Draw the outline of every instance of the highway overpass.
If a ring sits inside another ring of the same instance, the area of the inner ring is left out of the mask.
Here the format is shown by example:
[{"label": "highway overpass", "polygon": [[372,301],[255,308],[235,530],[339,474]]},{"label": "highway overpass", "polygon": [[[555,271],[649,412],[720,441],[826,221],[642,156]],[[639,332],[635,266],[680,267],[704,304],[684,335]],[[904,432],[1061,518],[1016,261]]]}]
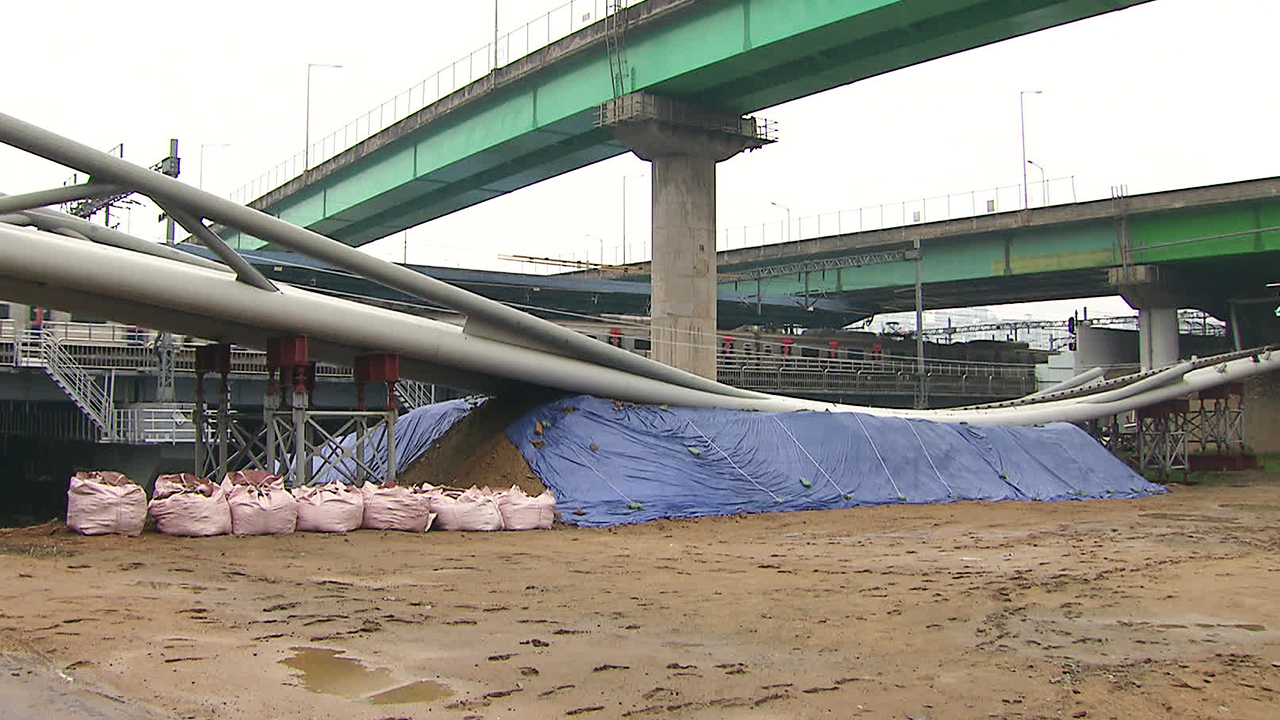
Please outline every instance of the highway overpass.
[{"label": "highway overpass", "polygon": [[[392,104],[397,122],[365,139],[356,126],[349,138],[356,143],[314,163],[291,164],[235,199],[295,224],[352,245],[359,245],[629,150],[606,129],[597,125],[601,105],[615,98],[607,46],[608,22],[599,21],[439,98],[428,86]],[[626,90],[685,100],[731,115],[744,114],[936,58],[1145,2],[1141,0],[840,0],[798,3],[793,0],[648,0],[625,9]],[[225,228],[219,232],[235,247],[257,248],[263,241]]]}]

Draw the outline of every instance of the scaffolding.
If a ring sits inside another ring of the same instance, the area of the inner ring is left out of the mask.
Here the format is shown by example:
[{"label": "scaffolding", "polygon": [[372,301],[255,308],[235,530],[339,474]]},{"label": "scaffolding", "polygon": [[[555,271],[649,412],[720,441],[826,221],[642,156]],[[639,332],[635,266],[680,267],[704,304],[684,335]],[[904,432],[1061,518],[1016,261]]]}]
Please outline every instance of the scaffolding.
[{"label": "scaffolding", "polygon": [[[267,350],[269,381],[261,414],[236,412],[231,409],[228,380],[231,354],[230,345],[213,345],[197,348],[195,424],[195,474],[220,478],[232,470],[259,469],[284,477],[289,487],[305,486],[315,481],[341,480],[348,483],[393,482],[396,476],[395,385],[399,378],[399,356],[391,353],[357,356],[354,372],[360,406],[355,410],[323,410],[312,407],[311,397],[315,386],[315,363],[309,360],[306,336],[289,336],[270,340]],[[364,384],[386,383],[386,408],[371,410],[364,406]],[[215,404],[206,406],[204,376],[211,373],[221,376]]]}]

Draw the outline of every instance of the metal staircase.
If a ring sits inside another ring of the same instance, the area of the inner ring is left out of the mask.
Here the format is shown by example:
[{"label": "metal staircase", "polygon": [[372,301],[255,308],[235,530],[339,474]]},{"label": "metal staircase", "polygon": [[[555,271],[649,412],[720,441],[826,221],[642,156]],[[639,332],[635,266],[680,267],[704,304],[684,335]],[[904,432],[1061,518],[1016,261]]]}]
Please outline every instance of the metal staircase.
[{"label": "metal staircase", "polygon": [[140,403],[119,409],[114,404],[115,369],[104,370],[100,379],[77,362],[53,333],[37,329],[20,333],[16,341],[15,364],[24,367],[40,367],[91,423],[98,442],[140,444],[194,442],[195,430],[191,420],[194,404],[174,402]]},{"label": "metal staircase", "polygon": [[38,329],[24,332],[18,342],[21,364],[27,366],[40,366],[50,378],[96,426],[104,442],[116,440],[117,416],[113,401],[115,372],[107,371],[104,375],[104,388],[92,375],[82,368],[53,335]]},{"label": "metal staircase", "polygon": [[431,404],[435,402],[435,385],[413,380],[402,379],[394,384],[394,394],[397,401],[405,411]]}]

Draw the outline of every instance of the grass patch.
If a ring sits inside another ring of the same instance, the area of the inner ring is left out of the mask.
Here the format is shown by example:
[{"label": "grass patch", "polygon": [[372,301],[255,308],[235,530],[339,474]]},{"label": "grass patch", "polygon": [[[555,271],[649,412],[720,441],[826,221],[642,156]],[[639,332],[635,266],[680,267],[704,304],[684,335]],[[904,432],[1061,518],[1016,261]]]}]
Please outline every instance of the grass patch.
[{"label": "grass patch", "polygon": [[1148,481],[1153,483],[1193,485],[1211,485],[1240,479],[1240,471],[1195,471],[1187,473],[1177,470],[1170,472],[1168,477],[1161,479],[1159,471],[1147,470],[1141,474]]},{"label": "grass patch", "polygon": [[0,555],[5,555],[32,558],[40,558],[45,559],[70,557],[75,553],[60,545],[45,546],[29,545],[0,545]]},{"label": "grass patch", "polygon": [[1259,468],[1264,471],[1270,473],[1280,473],[1280,453],[1263,453],[1258,455]]}]

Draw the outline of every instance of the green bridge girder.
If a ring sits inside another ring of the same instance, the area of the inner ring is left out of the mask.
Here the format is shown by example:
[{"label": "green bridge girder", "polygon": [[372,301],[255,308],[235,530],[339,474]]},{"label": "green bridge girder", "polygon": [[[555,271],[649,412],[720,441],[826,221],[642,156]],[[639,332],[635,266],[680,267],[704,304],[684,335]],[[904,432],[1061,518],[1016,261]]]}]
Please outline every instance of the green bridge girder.
[{"label": "green bridge girder", "polygon": [[[846,258],[910,245],[913,238],[921,237],[926,308],[942,308],[1116,294],[1106,271],[1122,265],[1121,238],[1127,229],[1133,264],[1152,264],[1174,269],[1186,282],[1187,306],[1222,308],[1227,299],[1251,292],[1257,295],[1265,284],[1280,278],[1280,177],[1235,183],[1007,213],[722,252],[717,262],[720,272],[744,274],[765,267]],[[802,295],[835,297],[890,311],[914,308],[914,261],[900,261],[724,282],[722,288],[745,290],[760,288],[767,295]]]},{"label": "green bridge girder", "polygon": [[[253,207],[356,246],[563,173],[627,151],[606,132],[594,126],[595,108],[613,96],[602,21],[597,23],[463,88],[252,202]],[[632,8],[627,51],[632,90],[643,90],[729,111],[747,113],[928,60],[1148,1],[1142,0],[649,0]],[[260,248],[261,241],[226,230],[222,233],[234,246]]]}]

